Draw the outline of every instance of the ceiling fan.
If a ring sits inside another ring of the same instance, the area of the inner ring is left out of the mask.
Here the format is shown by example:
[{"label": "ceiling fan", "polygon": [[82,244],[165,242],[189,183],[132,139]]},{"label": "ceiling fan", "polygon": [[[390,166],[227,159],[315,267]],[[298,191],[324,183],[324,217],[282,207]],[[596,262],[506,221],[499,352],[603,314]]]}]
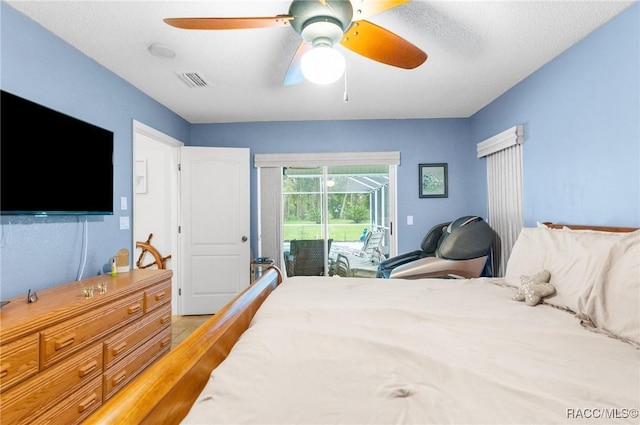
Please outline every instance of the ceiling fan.
[{"label": "ceiling fan", "polygon": [[203,30],[220,30],[277,27],[291,27],[303,38],[289,66],[284,79],[284,85],[292,85],[302,82],[305,78],[319,84],[327,84],[336,81],[343,75],[345,65],[343,55],[333,48],[338,43],[344,47],[367,58],[392,66],[407,69],[416,68],[426,61],[427,54],[403,38],[367,20],[371,17],[411,1],[406,0],[292,0],[288,13],[269,17],[207,17],[165,18],[164,22],[180,29]]}]

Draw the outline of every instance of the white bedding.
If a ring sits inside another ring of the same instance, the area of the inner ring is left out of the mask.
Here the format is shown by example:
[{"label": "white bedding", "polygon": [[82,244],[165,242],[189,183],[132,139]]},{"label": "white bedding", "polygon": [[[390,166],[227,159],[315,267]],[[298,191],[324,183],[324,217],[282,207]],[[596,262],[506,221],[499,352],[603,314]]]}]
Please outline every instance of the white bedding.
[{"label": "white bedding", "polygon": [[185,424],[465,424],[638,423],[637,413],[640,406],[640,351],[628,343],[586,330],[572,314],[544,304],[533,307],[511,300],[514,289],[497,285],[487,278],[467,280],[407,280],[289,277],[269,296],[229,356],[215,371],[185,420]]}]

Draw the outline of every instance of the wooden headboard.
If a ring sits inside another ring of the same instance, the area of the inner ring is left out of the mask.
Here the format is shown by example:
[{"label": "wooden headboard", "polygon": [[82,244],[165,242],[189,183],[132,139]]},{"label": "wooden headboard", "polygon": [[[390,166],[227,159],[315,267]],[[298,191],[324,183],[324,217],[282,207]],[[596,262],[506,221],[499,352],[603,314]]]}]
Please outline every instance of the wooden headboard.
[{"label": "wooden headboard", "polygon": [[598,226],[582,225],[564,224],[548,222],[544,222],[543,224],[550,228],[559,229],[565,227],[576,230],[591,230],[609,232],[632,232],[639,229],[637,228],[629,227],[607,226]]}]

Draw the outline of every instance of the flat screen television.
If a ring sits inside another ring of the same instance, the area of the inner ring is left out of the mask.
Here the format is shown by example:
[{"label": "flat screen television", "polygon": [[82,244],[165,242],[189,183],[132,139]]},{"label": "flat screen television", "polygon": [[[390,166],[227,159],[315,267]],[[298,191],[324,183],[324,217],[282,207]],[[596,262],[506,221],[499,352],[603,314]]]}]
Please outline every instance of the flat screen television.
[{"label": "flat screen television", "polygon": [[0,209],[2,215],[112,215],[114,210],[113,198],[113,132],[107,130],[38,104],[0,89]]}]

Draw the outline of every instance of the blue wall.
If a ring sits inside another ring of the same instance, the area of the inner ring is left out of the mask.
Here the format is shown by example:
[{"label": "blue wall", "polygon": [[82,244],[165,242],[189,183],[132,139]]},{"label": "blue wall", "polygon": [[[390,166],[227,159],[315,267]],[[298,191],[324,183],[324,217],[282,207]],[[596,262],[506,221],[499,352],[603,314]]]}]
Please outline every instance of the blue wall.
[{"label": "blue wall", "polygon": [[516,124],[525,124],[524,160],[524,212],[526,225],[534,225],[536,221],[550,221],[639,227],[640,220],[640,4],[635,5],[593,33],[483,109],[471,117],[471,138],[477,143]]},{"label": "blue wall", "polygon": [[[119,230],[119,216],[132,217],[132,210],[120,211],[120,197],[128,197],[128,205],[132,205],[132,148],[133,118],[178,139],[188,140],[190,124],[94,61],[2,2],[0,6],[1,32],[1,85],[2,89],[114,132],[114,216],[88,217],[88,247],[84,277],[96,274],[120,248],[133,249],[131,230]],[[0,298],[4,299],[27,293],[28,289],[36,290],[57,285],[75,280],[81,265],[84,217],[49,217],[45,218],[5,216],[0,218]],[[64,140],[50,140],[60,146],[60,155],[71,155],[65,149]],[[26,123],[25,132],[30,124]]]},{"label": "blue wall", "polygon": [[[635,5],[470,118],[315,122],[287,122],[192,125],[2,2],[1,6],[1,88],[115,132],[115,216],[88,219],[89,246],[85,276],[97,273],[109,257],[123,247],[133,248],[131,230],[119,230],[119,216],[132,216],[132,211],[119,211],[119,198],[132,198],[132,120],[138,120],[190,145],[250,147],[252,153],[400,150],[402,165],[398,168],[399,251],[415,249],[426,230],[434,224],[466,213],[486,216],[485,162],[476,158],[475,144],[515,124],[525,124],[525,222],[530,225],[539,220],[640,226],[640,163],[639,38],[640,6]],[[81,258],[83,219],[0,217],[0,299],[75,280]],[[424,162],[448,162],[450,176],[449,199],[419,199],[417,193],[417,164]],[[252,201],[255,206],[255,171],[252,171]],[[406,215],[414,215],[414,227],[406,226]],[[252,234],[255,230],[255,208],[252,209]],[[61,145],[61,154],[66,154],[63,141],[52,141]]]},{"label": "blue wall", "polygon": [[[293,152],[298,153],[328,152],[401,151],[401,164],[398,168],[398,222],[396,226],[400,252],[417,249],[426,231],[435,224],[468,214],[486,216],[486,193],[476,191],[477,181],[485,179],[484,164],[475,157],[476,145],[469,138],[468,119],[424,119],[420,120],[389,120],[286,122],[224,124],[201,124],[192,126],[191,144],[199,146],[249,147],[252,154]],[[449,198],[423,199],[418,198],[418,163],[448,162]],[[256,196],[256,172],[252,169],[251,182],[252,189],[251,200],[255,206]],[[406,226],[406,215],[414,215],[414,226]],[[252,214],[252,228],[256,228],[256,214]]]}]

